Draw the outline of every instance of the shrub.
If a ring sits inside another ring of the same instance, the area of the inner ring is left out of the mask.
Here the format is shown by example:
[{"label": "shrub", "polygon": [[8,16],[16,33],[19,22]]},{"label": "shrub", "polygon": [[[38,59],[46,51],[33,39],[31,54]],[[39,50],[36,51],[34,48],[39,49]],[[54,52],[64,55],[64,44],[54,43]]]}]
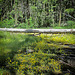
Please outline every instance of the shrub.
[{"label": "shrub", "polygon": [[2,28],[6,28],[4,27],[9,28],[14,27],[14,19],[13,18],[9,20],[7,19],[6,19],[2,21],[0,21],[0,27]]},{"label": "shrub", "polygon": [[25,23],[20,23],[18,26],[18,28],[26,28],[26,27]]},{"label": "shrub", "polygon": [[67,22],[67,23],[68,26],[66,27],[71,28],[75,28],[75,22],[70,20],[68,21]]}]

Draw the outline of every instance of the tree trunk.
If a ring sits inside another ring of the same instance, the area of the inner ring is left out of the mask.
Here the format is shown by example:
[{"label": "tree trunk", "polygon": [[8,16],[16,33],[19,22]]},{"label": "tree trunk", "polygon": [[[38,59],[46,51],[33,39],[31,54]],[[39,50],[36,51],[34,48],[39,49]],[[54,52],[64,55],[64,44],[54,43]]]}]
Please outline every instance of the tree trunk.
[{"label": "tree trunk", "polygon": [[61,11],[60,9],[59,16],[59,28],[61,25]]},{"label": "tree trunk", "polygon": [[27,18],[28,20],[30,16],[29,5],[29,0],[27,0]]},{"label": "tree trunk", "polygon": [[29,0],[26,1],[27,10],[26,14],[28,22],[28,26],[30,24],[28,19],[30,18],[30,14],[29,7]]},{"label": "tree trunk", "polygon": [[17,5],[16,1],[14,1],[15,7],[14,6],[15,14],[15,27],[17,24],[17,11],[18,13],[17,9]]},{"label": "tree trunk", "polygon": [[11,1],[11,7],[12,5],[12,0]]},{"label": "tree trunk", "polygon": [[59,5],[59,28],[61,25],[61,8],[62,10],[61,5],[61,1],[63,0],[58,1],[60,2]]},{"label": "tree trunk", "polygon": [[0,28],[0,31],[4,31],[13,32],[21,32],[25,33],[23,32],[28,33],[55,33],[53,34],[58,33],[75,33],[75,29],[20,29],[8,28]]}]

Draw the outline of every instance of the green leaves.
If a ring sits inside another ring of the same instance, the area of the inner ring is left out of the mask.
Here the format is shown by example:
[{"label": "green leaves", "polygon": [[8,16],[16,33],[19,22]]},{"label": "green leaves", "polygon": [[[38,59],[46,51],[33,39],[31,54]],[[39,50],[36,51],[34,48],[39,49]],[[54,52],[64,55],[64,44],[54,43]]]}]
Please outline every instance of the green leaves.
[{"label": "green leaves", "polygon": [[0,21],[0,27],[8,27],[6,28],[11,27],[9,28],[14,27],[14,19],[13,18],[9,20],[7,19],[6,19],[2,21]]},{"label": "green leaves", "polygon": [[70,9],[66,9],[65,12],[69,13],[73,13],[74,12],[74,8],[68,8]]},{"label": "green leaves", "polygon": [[1,3],[3,0],[0,0]]},{"label": "green leaves", "polygon": [[[40,28],[47,27],[53,27],[53,29],[55,25],[56,27],[56,22],[58,25],[58,21],[60,26],[65,26],[60,24],[67,22],[65,21],[73,19],[69,16],[67,18],[63,13],[65,12],[72,15],[74,17],[75,17],[74,4],[75,6],[74,0],[70,1],[71,0],[8,0],[10,1],[6,0],[0,0],[0,8],[1,6],[0,13],[0,20],[4,22],[2,22],[0,23],[0,27],[9,27],[24,28],[36,28],[40,27],[38,28],[42,27]],[[60,9],[61,11],[60,16],[59,13]],[[10,20],[8,19],[13,18]],[[10,16],[12,17],[9,17]],[[16,20],[13,20],[14,19]]]}]

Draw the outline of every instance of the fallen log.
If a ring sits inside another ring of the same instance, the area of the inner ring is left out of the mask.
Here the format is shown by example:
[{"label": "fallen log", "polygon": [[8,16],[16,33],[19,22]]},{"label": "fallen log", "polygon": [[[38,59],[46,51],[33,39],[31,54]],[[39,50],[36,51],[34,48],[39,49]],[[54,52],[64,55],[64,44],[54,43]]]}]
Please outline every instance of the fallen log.
[{"label": "fallen log", "polygon": [[61,64],[63,64],[70,67],[74,68],[75,66],[72,65],[61,60],[58,62]]},{"label": "fallen log", "polygon": [[0,31],[4,31],[13,32],[18,32],[31,33],[75,33],[75,29],[21,29],[9,28],[0,28]]}]

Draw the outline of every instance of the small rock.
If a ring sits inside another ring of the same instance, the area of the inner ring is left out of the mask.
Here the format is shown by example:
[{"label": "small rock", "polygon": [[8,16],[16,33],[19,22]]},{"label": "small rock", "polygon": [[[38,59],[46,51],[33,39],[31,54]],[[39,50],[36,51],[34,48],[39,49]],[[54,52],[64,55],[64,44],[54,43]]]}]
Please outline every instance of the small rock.
[{"label": "small rock", "polygon": [[25,51],[27,52],[25,53],[33,53],[35,51],[31,49],[29,49]]}]

